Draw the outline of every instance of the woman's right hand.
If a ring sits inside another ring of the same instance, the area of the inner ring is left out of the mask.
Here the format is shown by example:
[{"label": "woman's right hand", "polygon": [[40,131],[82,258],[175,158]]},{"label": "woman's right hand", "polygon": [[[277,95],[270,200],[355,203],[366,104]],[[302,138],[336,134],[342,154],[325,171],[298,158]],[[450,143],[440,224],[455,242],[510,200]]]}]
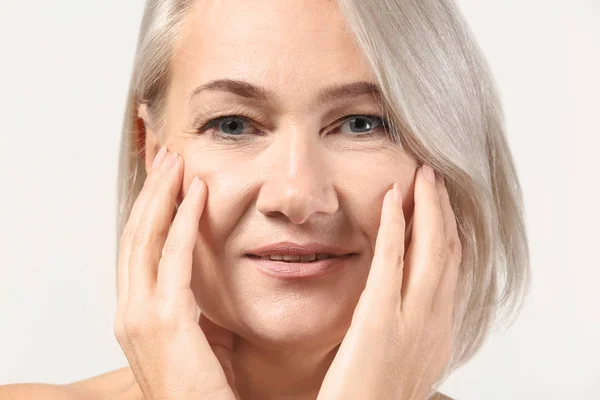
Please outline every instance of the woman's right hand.
[{"label": "woman's right hand", "polygon": [[192,255],[198,232],[198,225],[207,197],[207,186],[196,177],[173,218],[176,199],[181,189],[183,177],[183,159],[174,152],[168,152],[164,146],[158,153],[121,236],[118,265],[118,304],[114,327],[114,333],[127,358],[140,389],[147,400],[175,399],[179,400],[194,399],[234,400],[239,397],[235,390],[231,365],[232,333],[212,323],[202,315],[198,321],[196,302],[190,286],[192,271]]}]

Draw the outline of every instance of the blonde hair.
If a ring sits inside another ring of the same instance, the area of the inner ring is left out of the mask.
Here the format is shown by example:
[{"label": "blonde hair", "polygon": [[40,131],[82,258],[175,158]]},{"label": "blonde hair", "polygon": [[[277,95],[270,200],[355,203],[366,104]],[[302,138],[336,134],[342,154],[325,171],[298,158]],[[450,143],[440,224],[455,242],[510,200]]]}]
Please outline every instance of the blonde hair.
[{"label": "blonde hair", "polygon": [[[453,354],[447,370],[438,385],[454,370],[473,357],[483,344],[495,322],[512,322],[520,309],[530,284],[529,252],[520,185],[504,131],[504,118],[494,81],[484,58],[456,5],[450,0],[338,0],[340,8],[368,65],[373,69],[383,94],[386,114],[394,140],[421,162],[427,162],[445,177],[457,220],[463,255],[457,291],[453,330]],[[169,63],[182,19],[193,0],[148,0],[143,18],[127,103],[121,143],[118,185],[118,213],[117,230],[120,237],[145,178],[144,158],[139,141],[140,126],[136,114],[138,105],[146,103],[161,127],[165,119],[163,103],[169,83]]]}]

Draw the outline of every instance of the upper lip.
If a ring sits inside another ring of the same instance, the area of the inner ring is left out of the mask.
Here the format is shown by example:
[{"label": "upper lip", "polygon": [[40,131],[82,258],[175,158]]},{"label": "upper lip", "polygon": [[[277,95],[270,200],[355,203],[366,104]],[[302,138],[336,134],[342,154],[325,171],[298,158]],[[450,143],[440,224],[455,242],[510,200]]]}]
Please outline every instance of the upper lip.
[{"label": "upper lip", "polygon": [[275,255],[286,255],[299,256],[323,253],[330,254],[337,256],[349,255],[355,253],[350,250],[339,246],[314,242],[305,244],[299,244],[292,242],[279,242],[264,246],[248,251],[246,255],[264,256]]}]

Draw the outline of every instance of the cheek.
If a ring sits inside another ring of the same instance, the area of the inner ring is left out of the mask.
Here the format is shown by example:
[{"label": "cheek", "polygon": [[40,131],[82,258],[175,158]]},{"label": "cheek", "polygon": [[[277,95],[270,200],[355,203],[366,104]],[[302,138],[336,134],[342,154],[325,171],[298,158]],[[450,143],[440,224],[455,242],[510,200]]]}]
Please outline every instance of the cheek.
[{"label": "cheek", "polygon": [[373,249],[380,224],[383,201],[387,191],[392,188],[394,182],[399,183],[403,198],[403,210],[406,222],[412,217],[414,202],[413,196],[414,188],[415,164],[411,161],[404,162],[397,157],[392,158],[382,157],[371,159],[346,165],[338,180],[342,186],[338,189],[344,194],[348,209],[346,212],[362,230],[369,240]]},{"label": "cheek", "polygon": [[[381,217],[381,208],[385,194],[395,182],[399,184],[403,195],[403,210],[407,222],[412,216],[414,202],[413,198],[416,167],[414,160],[395,150],[382,149],[379,153],[365,152],[353,152],[351,158],[348,153],[332,157],[332,178],[338,194],[340,203],[345,209],[346,218],[353,220],[355,226],[363,232],[374,247]],[[247,201],[246,197],[253,192],[256,185],[260,186],[260,176],[256,172],[259,165],[253,167],[249,159],[242,163],[246,168],[240,167],[240,155],[235,152],[230,155],[218,150],[213,150],[209,147],[201,149],[191,145],[187,152],[182,153],[185,161],[184,180],[184,194],[195,175],[205,181],[209,189],[208,198],[200,228],[202,238],[214,245],[221,243],[220,249],[226,241],[227,237],[236,226],[245,211],[243,206]],[[219,247],[210,246],[215,250]]]},{"label": "cheek", "polygon": [[185,157],[184,186],[186,191],[195,175],[205,182],[208,188],[208,198],[204,208],[201,228],[208,230],[212,236],[219,240],[233,227],[240,216],[240,204],[245,192],[244,188],[251,184],[251,175],[248,168],[242,168],[233,160],[228,160],[221,156],[214,155],[210,152],[196,152],[196,154],[190,154]]}]

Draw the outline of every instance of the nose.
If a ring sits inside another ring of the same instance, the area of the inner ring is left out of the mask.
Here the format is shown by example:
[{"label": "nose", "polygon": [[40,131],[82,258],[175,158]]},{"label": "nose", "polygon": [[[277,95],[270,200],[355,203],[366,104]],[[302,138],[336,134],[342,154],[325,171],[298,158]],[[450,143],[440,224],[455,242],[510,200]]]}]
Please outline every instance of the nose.
[{"label": "nose", "polygon": [[337,211],[339,205],[324,151],[318,144],[318,135],[310,136],[303,132],[296,134],[290,134],[273,144],[270,154],[265,154],[268,164],[265,169],[266,173],[258,196],[256,208],[263,214],[269,216],[284,214],[293,224],[304,224],[313,214],[322,213],[330,214]]}]

